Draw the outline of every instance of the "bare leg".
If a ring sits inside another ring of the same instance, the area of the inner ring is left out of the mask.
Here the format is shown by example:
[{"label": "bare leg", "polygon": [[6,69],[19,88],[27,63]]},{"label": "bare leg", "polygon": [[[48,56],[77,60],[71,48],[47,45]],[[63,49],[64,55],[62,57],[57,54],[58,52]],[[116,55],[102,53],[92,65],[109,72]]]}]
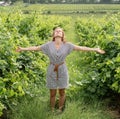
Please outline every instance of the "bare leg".
[{"label": "bare leg", "polygon": [[59,97],[60,95],[59,100],[59,110],[61,110],[61,112],[65,101],[65,89],[59,89]]},{"label": "bare leg", "polygon": [[50,103],[52,111],[54,111],[55,103],[56,91],[58,90],[54,89],[50,89]]}]

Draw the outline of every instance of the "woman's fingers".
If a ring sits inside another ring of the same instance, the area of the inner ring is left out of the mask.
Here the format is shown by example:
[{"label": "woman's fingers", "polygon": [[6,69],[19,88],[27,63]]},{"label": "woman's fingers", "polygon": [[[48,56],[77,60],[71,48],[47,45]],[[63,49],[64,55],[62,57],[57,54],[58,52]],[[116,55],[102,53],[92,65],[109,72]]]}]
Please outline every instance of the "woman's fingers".
[{"label": "woman's fingers", "polygon": [[19,46],[16,50],[16,52],[21,52],[22,50],[21,46],[20,48]]},{"label": "woman's fingers", "polygon": [[99,52],[97,53],[104,54],[105,52],[105,51],[100,49],[96,50]]}]

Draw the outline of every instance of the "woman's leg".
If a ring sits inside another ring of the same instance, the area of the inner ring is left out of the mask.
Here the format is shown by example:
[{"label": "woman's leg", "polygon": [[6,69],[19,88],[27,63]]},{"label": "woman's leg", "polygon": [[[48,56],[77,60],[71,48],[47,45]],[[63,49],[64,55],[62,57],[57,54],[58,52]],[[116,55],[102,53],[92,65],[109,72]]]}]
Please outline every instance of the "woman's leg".
[{"label": "woman's leg", "polygon": [[60,95],[59,100],[59,110],[61,110],[61,112],[65,102],[65,89],[59,89],[59,97]]},{"label": "woman's leg", "polygon": [[50,89],[50,103],[52,110],[53,111],[54,111],[55,103],[56,91],[58,90],[54,89]]}]

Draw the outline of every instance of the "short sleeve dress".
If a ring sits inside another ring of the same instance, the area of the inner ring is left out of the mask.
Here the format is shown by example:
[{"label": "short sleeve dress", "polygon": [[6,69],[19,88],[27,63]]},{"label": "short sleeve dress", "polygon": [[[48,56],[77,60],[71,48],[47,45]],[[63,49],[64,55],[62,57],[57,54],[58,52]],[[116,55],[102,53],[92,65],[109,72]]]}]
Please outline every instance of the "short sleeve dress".
[{"label": "short sleeve dress", "polygon": [[[48,56],[50,61],[50,63],[47,69],[46,79],[47,81],[47,87],[50,89],[59,89],[68,88],[69,84],[69,78],[67,66],[66,67],[65,60],[66,56],[70,54],[70,53],[74,48],[74,44],[67,42],[62,44],[60,48],[57,50],[55,46],[55,42],[53,41],[49,41],[51,42],[48,42],[40,46],[42,50],[42,52]],[[54,71],[55,65],[56,64],[60,64],[58,68],[58,74]]]}]

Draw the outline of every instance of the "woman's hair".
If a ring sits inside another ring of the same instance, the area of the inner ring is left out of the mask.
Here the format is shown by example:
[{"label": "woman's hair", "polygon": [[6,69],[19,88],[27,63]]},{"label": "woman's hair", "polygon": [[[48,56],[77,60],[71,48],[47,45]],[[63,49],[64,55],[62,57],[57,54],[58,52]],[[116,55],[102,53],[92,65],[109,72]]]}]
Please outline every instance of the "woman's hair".
[{"label": "woman's hair", "polygon": [[54,27],[53,29],[53,33],[52,37],[53,35],[53,40],[51,41],[55,41],[54,32],[57,28],[58,28],[62,29],[62,38],[60,39],[64,42],[63,43],[67,42],[65,41],[65,37],[63,29],[61,27]]}]

